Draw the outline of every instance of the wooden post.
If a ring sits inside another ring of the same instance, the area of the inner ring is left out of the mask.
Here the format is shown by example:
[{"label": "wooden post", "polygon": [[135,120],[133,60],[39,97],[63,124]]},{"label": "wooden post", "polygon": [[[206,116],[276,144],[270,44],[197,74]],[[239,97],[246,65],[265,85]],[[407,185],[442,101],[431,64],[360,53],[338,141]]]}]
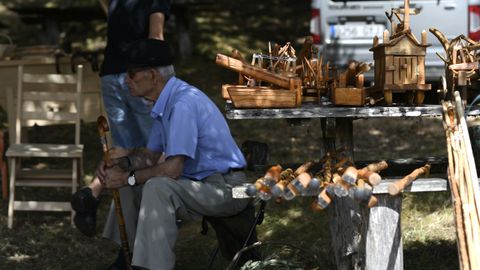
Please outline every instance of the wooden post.
[{"label": "wooden post", "polygon": [[401,237],[401,220],[402,196],[391,196],[387,194],[377,194],[378,203],[376,207],[371,207],[369,217],[365,221],[368,229],[366,233],[365,246],[366,251],[365,265],[365,269],[372,270],[403,270],[403,247]]},{"label": "wooden post", "polygon": [[[345,197],[336,197],[328,208],[330,221],[330,226],[332,241],[332,246],[335,256],[337,270],[363,269],[365,260],[365,251],[361,244],[362,236],[363,220],[361,211],[358,203],[353,200],[349,195]],[[352,118],[336,118],[335,120],[331,119],[324,119],[322,125],[323,132],[325,136],[324,142],[325,152],[334,152],[335,148],[344,147],[348,148],[348,154],[353,158],[353,127]],[[327,123],[334,123],[334,126]]]},{"label": "wooden post", "polygon": [[[384,194],[377,194],[378,205],[371,208],[363,207],[349,196],[334,199],[328,207],[333,250],[335,255],[336,269],[341,270],[361,270],[365,269],[372,270],[388,269],[398,270],[403,269],[403,248],[401,240],[401,230],[400,219],[402,200],[402,196],[392,196]],[[325,151],[334,152],[334,148],[347,147],[349,155],[353,158],[353,118],[335,118],[334,132],[324,129],[333,129],[327,124],[321,126],[326,136],[324,141]],[[324,119],[325,123],[329,121],[334,119]]]}]

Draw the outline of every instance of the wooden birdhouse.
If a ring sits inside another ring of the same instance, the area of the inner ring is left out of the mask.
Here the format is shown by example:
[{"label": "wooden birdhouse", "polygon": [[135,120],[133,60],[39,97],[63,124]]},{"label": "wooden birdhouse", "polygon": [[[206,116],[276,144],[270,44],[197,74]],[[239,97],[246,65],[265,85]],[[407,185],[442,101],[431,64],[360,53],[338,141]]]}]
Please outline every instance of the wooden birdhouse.
[{"label": "wooden birdhouse", "polygon": [[369,51],[373,51],[375,68],[375,85],[369,89],[369,93],[376,92],[383,92],[384,97],[387,104],[391,105],[393,101],[393,92],[405,93],[408,104],[422,104],[424,99],[424,92],[431,89],[431,84],[425,84],[425,64],[426,48],[430,46],[427,42],[427,35],[426,30],[422,32],[421,42],[420,43],[410,30],[410,15],[415,15],[419,12],[415,9],[411,10],[409,6],[409,0],[404,0],[404,9],[393,8],[390,14],[386,13],[391,23],[391,33],[386,29],[383,35],[383,43],[379,44],[378,37],[374,37],[373,46]]}]

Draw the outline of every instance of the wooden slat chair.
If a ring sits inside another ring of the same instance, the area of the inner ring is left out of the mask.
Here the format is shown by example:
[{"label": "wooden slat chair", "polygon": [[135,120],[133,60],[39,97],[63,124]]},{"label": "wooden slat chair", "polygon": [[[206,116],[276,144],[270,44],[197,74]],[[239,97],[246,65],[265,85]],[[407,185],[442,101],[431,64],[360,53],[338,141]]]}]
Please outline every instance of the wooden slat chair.
[{"label": "wooden slat chair", "polygon": [[[83,147],[80,143],[80,120],[81,100],[82,76],[83,66],[78,66],[77,75],[41,74],[29,74],[23,72],[23,66],[18,66],[18,80],[16,104],[16,114],[14,118],[14,123],[10,127],[10,132],[14,132],[13,139],[6,153],[8,159],[10,171],[8,217],[8,226],[11,230],[13,223],[13,215],[15,210],[28,211],[71,211],[71,217],[74,214],[69,202],[37,201],[20,201],[15,199],[15,188],[19,186],[30,187],[71,187],[72,194],[76,191],[79,179],[83,173],[82,163]],[[25,142],[26,134],[22,135],[22,127],[27,127],[32,125],[61,124],[74,124],[74,141],[70,144],[40,143],[31,143]],[[71,169],[28,169],[21,163],[28,158],[33,158],[52,162],[52,158],[62,158],[71,159],[72,164]],[[12,92],[9,96],[10,98],[9,105],[14,104]],[[30,87],[31,91],[26,90]]]}]

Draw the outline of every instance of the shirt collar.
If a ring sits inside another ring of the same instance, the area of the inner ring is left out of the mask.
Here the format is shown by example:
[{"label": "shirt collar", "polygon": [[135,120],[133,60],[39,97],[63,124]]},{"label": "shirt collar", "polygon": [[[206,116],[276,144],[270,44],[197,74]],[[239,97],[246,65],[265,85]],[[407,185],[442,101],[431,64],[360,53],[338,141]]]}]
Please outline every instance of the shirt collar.
[{"label": "shirt collar", "polygon": [[161,92],[159,97],[152,108],[151,115],[154,118],[163,117],[167,103],[170,97],[174,91],[174,87],[176,83],[177,79],[176,77],[171,77],[167,82]]}]

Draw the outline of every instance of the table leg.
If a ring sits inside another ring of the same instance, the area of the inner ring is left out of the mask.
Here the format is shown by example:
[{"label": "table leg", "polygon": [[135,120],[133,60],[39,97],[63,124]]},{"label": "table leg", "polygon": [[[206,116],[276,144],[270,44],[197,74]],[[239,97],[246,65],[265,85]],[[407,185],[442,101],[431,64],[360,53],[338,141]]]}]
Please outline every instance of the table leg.
[{"label": "table leg", "polygon": [[[353,201],[351,197],[347,196],[342,198],[336,197],[333,201],[329,208],[330,228],[332,240],[332,247],[334,251],[336,262],[336,268],[340,270],[363,269],[365,255],[362,247],[363,217],[359,204]],[[322,126],[324,137],[324,151],[334,153],[336,148],[345,147],[348,154],[353,158],[353,118],[341,118],[333,119],[322,119]]]}]

